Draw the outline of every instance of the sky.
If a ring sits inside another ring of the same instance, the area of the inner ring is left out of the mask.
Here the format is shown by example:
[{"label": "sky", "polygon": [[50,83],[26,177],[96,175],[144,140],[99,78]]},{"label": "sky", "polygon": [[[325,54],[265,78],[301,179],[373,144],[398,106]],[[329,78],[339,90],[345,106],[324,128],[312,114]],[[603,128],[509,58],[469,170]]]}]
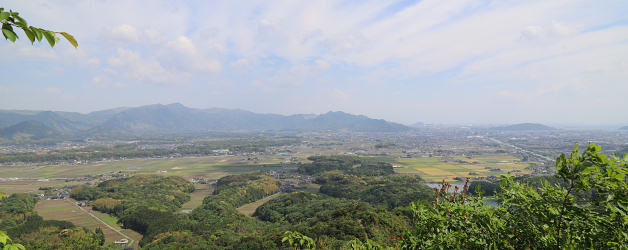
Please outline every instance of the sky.
[{"label": "sky", "polygon": [[296,114],[341,111],[408,124],[416,122],[441,123],[499,124],[525,122],[553,124],[628,124],[628,1],[530,0],[459,0],[385,1],[380,0],[318,1],[258,1],[80,0],[4,0],[0,6],[17,11],[32,25],[70,33],[79,41],[78,50],[65,41],[52,48],[46,43],[31,45],[22,32],[17,42],[0,41],[0,109],[25,109],[87,112],[124,106],[177,103],[196,108],[222,107],[243,109],[261,113]]}]

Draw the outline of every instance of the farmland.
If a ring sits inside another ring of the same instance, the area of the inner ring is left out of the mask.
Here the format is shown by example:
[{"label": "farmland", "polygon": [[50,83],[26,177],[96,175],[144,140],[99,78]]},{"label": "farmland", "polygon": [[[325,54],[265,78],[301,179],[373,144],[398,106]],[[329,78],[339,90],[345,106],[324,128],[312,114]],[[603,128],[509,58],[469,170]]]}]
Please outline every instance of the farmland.
[{"label": "farmland", "polygon": [[133,159],[113,161],[107,161],[76,165],[15,166],[0,166],[0,191],[8,193],[31,192],[37,192],[39,187],[48,186],[60,187],[76,185],[85,183],[85,181],[66,181],[76,178],[122,171],[129,175],[148,173],[158,173],[162,175],[187,177],[200,176],[210,179],[217,179],[227,175],[253,172],[262,169],[259,165],[268,164],[276,164],[280,162],[279,158],[268,157],[255,161],[250,161],[245,158],[233,156],[208,156],[206,157],[194,157],[163,159]]},{"label": "farmland", "polygon": [[524,169],[530,166],[534,162],[522,162],[517,158],[507,154],[487,154],[485,155],[475,156],[469,157],[455,156],[446,161],[440,156],[417,158],[405,158],[397,160],[400,167],[395,168],[396,172],[401,173],[418,174],[428,181],[442,181],[443,179],[450,181],[457,177],[478,177],[497,176],[515,171],[520,174],[529,174],[531,171]]},{"label": "farmland", "polygon": [[[123,234],[128,236],[137,242],[141,239],[141,235],[129,229],[121,229],[119,225],[116,224],[117,219],[108,215],[87,209],[81,209],[74,204],[73,200],[42,200],[37,203],[35,209],[36,212],[45,219],[52,220],[62,220],[69,221],[77,226],[84,227],[94,231],[97,228],[101,228],[105,236],[106,244],[112,243],[116,240],[118,240],[125,237],[112,229],[111,227],[122,232]],[[99,218],[102,222],[89,215],[90,213]],[[106,225],[102,223],[105,221]]]},{"label": "farmland", "polygon": [[212,185],[208,184],[195,184],[195,190],[190,195],[190,200],[182,205],[182,207],[178,210],[181,211],[188,210],[192,210],[201,205],[202,205],[203,199],[207,196],[213,193],[214,188]]},{"label": "farmland", "polygon": [[20,166],[0,166],[0,178],[18,177],[19,178],[67,178],[78,177],[88,175],[95,175],[103,173],[121,171],[132,173],[153,173],[161,171],[168,175],[189,176],[198,175],[202,175],[210,177],[220,177],[230,173],[239,173],[250,172],[253,167],[264,164],[271,164],[280,162],[281,160],[269,157],[258,161],[249,161],[245,158],[233,156],[207,156],[203,157],[169,158],[170,159],[159,158],[135,159],[97,162],[86,164],[68,165]]}]

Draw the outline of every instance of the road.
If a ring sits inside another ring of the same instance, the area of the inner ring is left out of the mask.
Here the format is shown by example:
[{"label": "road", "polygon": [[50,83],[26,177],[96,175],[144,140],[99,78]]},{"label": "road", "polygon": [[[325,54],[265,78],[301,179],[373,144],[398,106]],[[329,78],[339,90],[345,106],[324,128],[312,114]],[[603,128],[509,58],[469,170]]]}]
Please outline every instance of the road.
[{"label": "road", "polygon": [[526,153],[532,155],[536,157],[548,161],[546,162],[551,162],[554,160],[550,158],[539,154],[532,151],[530,151],[526,149],[524,149],[515,145],[503,142],[494,138],[487,138],[490,139],[492,141],[506,146],[511,147],[520,152]]},{"label": "road", "polygon": [[109,225],[105,222],[96,216],[91,213],[91,212],[86,210],[82,207],[78,205],[77,205],[76,201],[71,199],[67,199],[66,201],[74,205],[80,209],[82,211],[88,214],[96,220],[98,221],[110,229],[116,232],[122,236],[123,237],[129,240],[129,242],[127,245],[133,246],[134,242],[134,240],[130,237],[113,227]]}]

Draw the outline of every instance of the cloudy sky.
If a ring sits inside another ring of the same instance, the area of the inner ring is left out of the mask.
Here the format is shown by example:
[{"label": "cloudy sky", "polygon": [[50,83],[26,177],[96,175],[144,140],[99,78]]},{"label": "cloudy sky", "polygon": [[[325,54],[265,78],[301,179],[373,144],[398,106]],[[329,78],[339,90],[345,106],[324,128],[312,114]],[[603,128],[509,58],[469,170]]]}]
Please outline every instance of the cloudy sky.
[{"label": "cloudy sky", "polygon": [[504,123],[527,122],[587,124],[628,124],[628,1],[528,0],[502,0],[342,1],[137,1],[5,0],[0,7],[17,10],[32,25],[73,34],[79,42],[79,49],[74,49],[65,41],[51,49],[46,43],[30,45],[25,36],[14,44],[0,41],[0,109],[38,109],[86,112],[115,107],[177,102],[196,108],[222,107],[281,114],[316,113],[338,110],[405,123],[420,121],[442,123]]}]

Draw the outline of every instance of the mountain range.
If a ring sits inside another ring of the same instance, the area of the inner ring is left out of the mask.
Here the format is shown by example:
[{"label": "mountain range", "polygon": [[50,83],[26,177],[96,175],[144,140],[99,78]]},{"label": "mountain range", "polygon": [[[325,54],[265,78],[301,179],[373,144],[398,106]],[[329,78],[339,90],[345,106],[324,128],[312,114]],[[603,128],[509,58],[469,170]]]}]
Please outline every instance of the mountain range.
[{"label": "mountain range", "polygon": [[555,130],[555,128],[547,126],[542,124],[534,123],[521,123],[519,124],[515,124],[506,126],[496,127],[492,128],[495,130],[510,131],[532,131],[551,130]]},{"label": "mountain range", "polygon": [[45,111],[22,111],[0,110],[0,136],[6,139],[25,138],[38,138],[78,137],[138,136],[156,134],[166,134],[220,131],[228,132],[243,131],[342,131],[365,132],[395,132],[411,130],[411,128],[403,125],[379,119],[372,119],[362,115],[354,115],[342,112],[330,112],[318,115],[308,114],[287,115],[269,114],[261,114],[243,110],[215,108],[207,109],[200,109],[190,108],[178,103],[165,105],[159,104],[128,108],[119,108],[93,112],[86,114],[71,112]]}]

